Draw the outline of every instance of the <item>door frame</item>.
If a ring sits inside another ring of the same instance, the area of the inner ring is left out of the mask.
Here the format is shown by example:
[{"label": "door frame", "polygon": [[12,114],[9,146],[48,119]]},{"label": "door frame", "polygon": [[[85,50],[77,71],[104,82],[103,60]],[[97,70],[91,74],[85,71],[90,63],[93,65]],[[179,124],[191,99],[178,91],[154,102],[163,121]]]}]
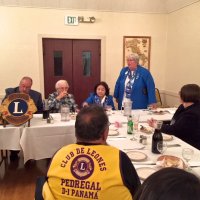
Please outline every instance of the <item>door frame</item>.
[{"label": "door frame", "polygon": [[43,57],[43,53],[42,38],[59,39],[97,39],[101,40],[101,63],[100,67],[101,71],[100,78],[102,80],[106,80],[106,70],[105,53],[106,52],[105,49],[106,49],[105,46],[106,37],[104,36],[79,36],[63,35],[59,35],[43,34],[39,34],[38,37],[38,42],[39,60],[39,78],[40,82],[39,84],[41,89],[40,90],[43,97],[44,97],[44,74]]}]

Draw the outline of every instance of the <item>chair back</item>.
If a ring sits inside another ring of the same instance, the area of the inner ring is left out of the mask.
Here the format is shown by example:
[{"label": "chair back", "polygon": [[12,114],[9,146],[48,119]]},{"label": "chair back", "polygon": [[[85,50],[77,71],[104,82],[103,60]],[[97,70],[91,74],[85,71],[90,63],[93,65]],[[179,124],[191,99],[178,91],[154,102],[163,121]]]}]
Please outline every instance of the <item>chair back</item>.
[{"label": "chair back", "polygon": [[158,88],[155,88],[156,100],[158,108],[159,107],[163,106],[162,105],[162,102],[159,90]]}]

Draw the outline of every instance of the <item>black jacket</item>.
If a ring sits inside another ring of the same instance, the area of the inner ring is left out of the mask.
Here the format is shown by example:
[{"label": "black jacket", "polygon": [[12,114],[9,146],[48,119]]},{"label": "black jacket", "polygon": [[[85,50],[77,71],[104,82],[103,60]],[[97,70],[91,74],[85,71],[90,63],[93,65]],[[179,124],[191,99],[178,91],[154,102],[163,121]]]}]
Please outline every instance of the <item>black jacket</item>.
[{"label": "black jacket", "polygon": [[169,134],[174,135],[193,146],[200,150],[200,101],[199,103],[195,103],[192,105],[186,108],[183,107],[183,105],[180,105],[174,115],[171,121],[170,125],[164,124],[162,125],[161,132]]}]

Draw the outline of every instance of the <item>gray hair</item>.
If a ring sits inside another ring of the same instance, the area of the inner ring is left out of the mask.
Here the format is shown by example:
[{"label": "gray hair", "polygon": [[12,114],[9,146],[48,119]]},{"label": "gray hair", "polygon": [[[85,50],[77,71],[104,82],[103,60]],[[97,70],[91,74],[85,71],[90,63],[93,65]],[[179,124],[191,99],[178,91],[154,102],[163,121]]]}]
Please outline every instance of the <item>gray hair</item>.
[{"label": "gray hair", "polygon": [[139,55],[137,53],[133,53],[129,55],[128,54],[127,59],[134,60],[138,65],[139,61]]},{"label": "gray hair", "polygon": [[24,76],[20,81],[20,83],[25,80],[26,81],[30,81],[32,85],[33,81],[32,78],[27,76]]},{"label": "gray hair", "polygon": [[60,80],[56,82],[55,87],[56,90],[59,89],[60,85],[65,85],[69,87],[69,85],[67,81],[65,80]]}]

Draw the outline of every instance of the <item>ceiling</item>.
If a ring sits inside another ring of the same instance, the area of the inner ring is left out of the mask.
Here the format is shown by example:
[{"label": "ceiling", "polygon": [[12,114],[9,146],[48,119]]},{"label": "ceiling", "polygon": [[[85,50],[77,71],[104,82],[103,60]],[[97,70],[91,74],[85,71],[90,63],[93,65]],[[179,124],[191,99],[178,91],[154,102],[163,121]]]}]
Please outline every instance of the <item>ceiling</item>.
[{"label": "ceiling", "polygon": [[66,9],[83,10],[96,11],[100,11],[119,12],[123,12],[146,13],[169,13],[175,11],[192,4],[196,2],[200,1],[200,0],[0,0],[0,6],[7,6],[30,7],[43,8]]}]

